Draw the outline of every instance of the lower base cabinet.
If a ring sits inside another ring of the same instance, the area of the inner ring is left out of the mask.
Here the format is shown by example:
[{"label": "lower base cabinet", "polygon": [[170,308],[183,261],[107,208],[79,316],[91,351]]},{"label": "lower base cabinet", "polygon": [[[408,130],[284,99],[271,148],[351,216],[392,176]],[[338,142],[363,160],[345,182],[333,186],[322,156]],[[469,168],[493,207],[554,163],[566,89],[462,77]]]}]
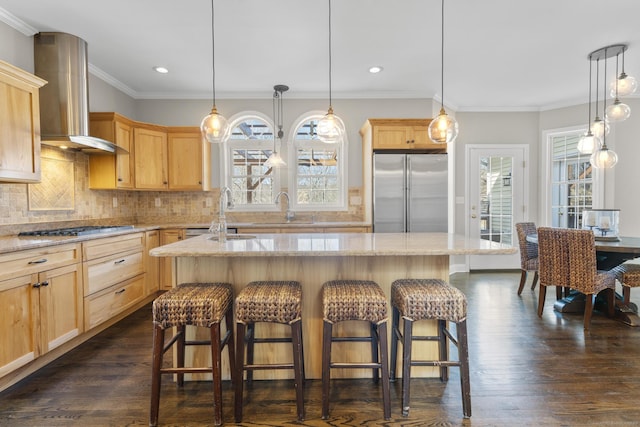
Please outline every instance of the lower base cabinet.
[{"label": "lower base cabinet", "polygon": [[[80,245],[66,245],[58,247],[58,251],[42,250],[25,251],[0,257],[0,266],[5,274],[11,274],[11,269],[16,269],[15,274],[19,271],[28,272],[37,266],[42,270],[0,281],[0,377],[21,367],[61,345],[80,335],[84,331],[82,291],[82,272],[81,263],[72,261],[80,261]],[[53,268],[46,269],[47,264]]]},{"label": "lower base cabinet", "polygon": [[145,297],[145,275],[143,274],[93,294],[85,298],[84,305],[85,326],[87,330],[92,328],[110,319],[116,315],[134,305]]}]

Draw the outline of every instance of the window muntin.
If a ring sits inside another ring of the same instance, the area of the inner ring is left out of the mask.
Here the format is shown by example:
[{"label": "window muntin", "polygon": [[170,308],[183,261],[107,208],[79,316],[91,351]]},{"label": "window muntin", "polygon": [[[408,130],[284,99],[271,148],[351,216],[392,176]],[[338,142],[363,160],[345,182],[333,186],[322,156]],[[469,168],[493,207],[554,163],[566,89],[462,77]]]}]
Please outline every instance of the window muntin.
[{"label": "window muntin", "polygon": [[225,182],[231,189],[236,210],[250,210],[270,208],[275,207],[274,200],[275,196],[280,190],[278,169],[266,167],[264,164],[271,154],[273,149],[273,128],[271,123],[256,115],[248,115],[240,117],[232,122],[230,135],[225,144]]},{"label": "window muntin", "polygon": [[346,161],[345,157],[346,135],[344,140],[334,144],[328,144],[318,140],[315,131],[317,127],[317,123],[323,116],[315,115],[301,119],[293,132],[294,138],[290,149],[289,163],[296,166],[290,168],[289,187],[292,197],[293,208],[297,210],[346,210]]},{"label": "window muntin", "polygon": [[551,136],[550,150],[551,154],[551,223],[552,227],[575,228],[581,228],[582,222],[582,211],[593,208],[593,189],[594,185],[593,174],[593,169],[589,161],[590,155],[581,154],[576,148],[582,131],[568,133]]}]

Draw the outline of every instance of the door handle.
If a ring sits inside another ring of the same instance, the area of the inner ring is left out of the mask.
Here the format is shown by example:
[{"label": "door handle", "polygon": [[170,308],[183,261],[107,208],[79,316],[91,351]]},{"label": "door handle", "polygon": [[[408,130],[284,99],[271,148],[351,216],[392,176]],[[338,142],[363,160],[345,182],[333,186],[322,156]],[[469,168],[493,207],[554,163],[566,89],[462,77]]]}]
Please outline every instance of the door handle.
[{"label": "door handle", "polygon": [[472,213],[471,218],[476,218],[476,216],[477,215],[473,214]]}]

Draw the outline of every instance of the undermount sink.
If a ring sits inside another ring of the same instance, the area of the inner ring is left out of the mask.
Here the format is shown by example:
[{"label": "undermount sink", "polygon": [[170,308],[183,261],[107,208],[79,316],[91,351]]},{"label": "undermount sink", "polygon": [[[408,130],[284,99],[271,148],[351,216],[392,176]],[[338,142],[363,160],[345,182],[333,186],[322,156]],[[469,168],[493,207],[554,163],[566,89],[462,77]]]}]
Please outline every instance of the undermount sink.
[{"label": "undermount sink", "polygon": [[[227,240],[246,240],[255,239],[257,235],[245,234],[227,234],[226,236]],[[207,238],[210,240],[218,241],[218,236],[219,235],[215,234]]]}]

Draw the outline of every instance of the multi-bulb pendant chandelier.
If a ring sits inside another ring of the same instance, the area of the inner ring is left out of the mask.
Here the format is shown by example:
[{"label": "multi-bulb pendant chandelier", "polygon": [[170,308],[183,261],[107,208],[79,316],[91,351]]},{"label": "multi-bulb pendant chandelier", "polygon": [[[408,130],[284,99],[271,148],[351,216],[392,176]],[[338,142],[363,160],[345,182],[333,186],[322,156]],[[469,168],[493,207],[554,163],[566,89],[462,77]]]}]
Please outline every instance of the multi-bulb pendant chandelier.
[{"label": "multi-bulb pendant chandelier", "polygon": [[428,129],[429,138],[436,143],[445,143],[454,142],[458,134],[458,123],[454,118],[447,115],[444,108],[444,0],[442,0],[441,17],[441,108],[438,116],[430,122]]},{"label": "multi-bulb pendant chandelier", "polygon": [[283,93],[290,89],[285,85],[274,85],[273,104],[274,127],[273,136],[273,151],[265,163],[265,166],[270,167],[277,167],[286,166],[286,163],[277,151],[277,142],[276,137],[281,142],[284,135],[283,126]]},{"label": "multi-bulb pendant chandelier", "polygon": [[214,0],[211,0],[211,28],[212,50],[212,78],[213,104],[211,112],[201,121],[201,130],[204,137],[211,143],[218,143],[223,141],[227,134],[228,128],[228,124],[226,119],[222,115],[218,113],[216,105],[215,78],[215,29]]},{"label": "multi-bulb pendant chandelier", "polygon": [[[606,138],[610,131],[610,124],[626,120],[630,115],[630,108],[619,99],[634,93],[637,88],[637,81],[632,77],[627,75],[624,70],[624,54],[628,46],[623,44],[614,44],[595,50],[588,55],[589,65],[589,100],[587,132],[581,137],[577,149],[584,154],[591,154],[590,162],[594,168],[613,168],[618,160],[618,155],[607,147]],[[615,57],[616,64],[616,75],[614,80],[610,85],[610,96],[615,100],[607,106],[607,60]],[[595,89],[596,95],[594,119],[591,123],[591,98],[592,76],[592,62],[596,62],[596,76]],[[602,119],[599,115],[599,106],[598,95],[600,83],[600,61],[604,62],[603,94]],[[618,74],[620,54],[622,57],[622,72]]]},{"label": "multi-bulb pendant chandelier", "polygon": [[335,116],[332,106],[332,81],[331,77],[332,65],[332,52],[331,23],[331,0],[328,0],[328,19],[329,49],[329,106],[327,114],[317,123],[317,138],[326,143],[335,143],[341,140],[345,132],[344,126],[342,121],[339,117]]}]

